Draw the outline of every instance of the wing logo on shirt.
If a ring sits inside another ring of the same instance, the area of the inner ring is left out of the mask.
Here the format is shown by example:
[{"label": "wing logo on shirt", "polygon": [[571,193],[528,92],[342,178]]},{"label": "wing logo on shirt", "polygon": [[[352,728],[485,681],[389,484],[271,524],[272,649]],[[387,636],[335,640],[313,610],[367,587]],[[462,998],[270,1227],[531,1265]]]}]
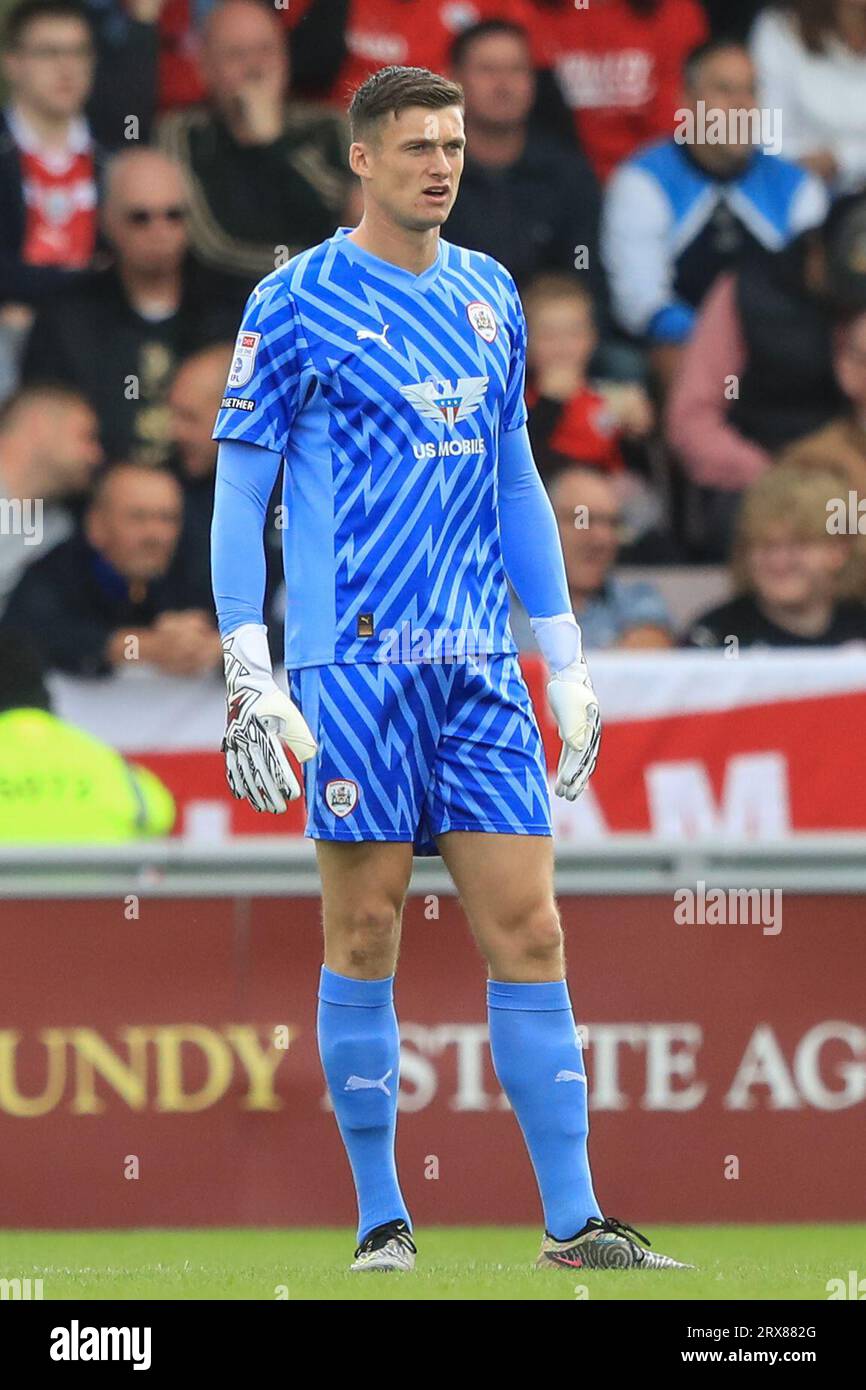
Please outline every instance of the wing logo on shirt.
[{"label": "wing logo on shirt", "polygon": [[443,421],[451,428],[460,420],[475,412],[483,401],[490,377],[460,377],[456,383],[446,379],[430,379],[421,383],[415,383],[400,388],[401,393],[413,406],[423,419]]}]

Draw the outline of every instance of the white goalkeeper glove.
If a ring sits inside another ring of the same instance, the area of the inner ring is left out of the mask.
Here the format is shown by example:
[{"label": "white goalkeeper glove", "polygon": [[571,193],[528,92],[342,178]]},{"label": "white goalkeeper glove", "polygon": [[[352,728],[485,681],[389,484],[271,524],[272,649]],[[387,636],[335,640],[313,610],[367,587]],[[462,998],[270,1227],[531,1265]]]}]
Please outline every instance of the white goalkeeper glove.
[{"label": "white goalkeeper glove", "polygon": [[227,695],[227,726],[221,747],[225,755],[227,780],[234,797],[248,800],[257,811],[284,812],[288,803],[301,795],[301,788],[283,749],[284,742],[302,764],[317,752],[317,744],[299,709],[274,682],[265,626],[248,623],[238,628],[222,641]]},{"label": "white goalkeeper glove", "polygon": [[563,743],[554,790],[555,794],[570,801],[576,800],[587,785],[597,762],[601,732],[599,708],[583,655],[580,630],[572,613],[530,621],[540,649],[552,674],[546,691]]}]

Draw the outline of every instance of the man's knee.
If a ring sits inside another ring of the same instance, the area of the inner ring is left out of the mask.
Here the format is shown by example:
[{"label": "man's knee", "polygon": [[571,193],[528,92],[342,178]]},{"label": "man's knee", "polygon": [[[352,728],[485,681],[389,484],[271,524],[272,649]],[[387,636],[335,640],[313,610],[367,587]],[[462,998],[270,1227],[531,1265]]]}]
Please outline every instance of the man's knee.
[{"label": "man's knee", "polygon": [[400,911],[393,903],[369,900],[356,903],[343,915],[337,929],[327,929],[329,956],[336,952],[340,958],[339,969],[364,978],[382,978],[393,973],[399,944],[400,922]]},{"label": "man's knee", "polygon": [[559,962],[562,954],[563,938],[560,920],[555,904],[551,901],[544,901],[519,909],[509,909],[499,915],[492,930],[492,937],[496,944],[496,953],[505,956],[514,963],[541,964]]}]

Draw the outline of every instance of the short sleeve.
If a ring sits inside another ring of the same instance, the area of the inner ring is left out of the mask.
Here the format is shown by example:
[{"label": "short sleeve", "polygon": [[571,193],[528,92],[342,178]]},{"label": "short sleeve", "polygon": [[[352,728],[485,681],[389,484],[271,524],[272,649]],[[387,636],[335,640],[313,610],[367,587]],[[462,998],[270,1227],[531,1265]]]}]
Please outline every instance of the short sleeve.
[{"label": "short sleeve", "polygon": [[520,298],[513,280],[509,277],[509,298],[512,308],[509,317],[509,331],[511,342],[509,363],[502,417],[502,431],[509,432],[521,427],[527,422],[528,416],[525,401],[526,356],[527,344],[527,326]]},{"label": "short sleeve", "polygon": [[305,341],[301,332],[294,302],[281,279],[271,276],[254,289],[245,308],[225,389],[213,434],[213,439],[242,441],[283,454],[302,398],[302,380],[310,371]]}]

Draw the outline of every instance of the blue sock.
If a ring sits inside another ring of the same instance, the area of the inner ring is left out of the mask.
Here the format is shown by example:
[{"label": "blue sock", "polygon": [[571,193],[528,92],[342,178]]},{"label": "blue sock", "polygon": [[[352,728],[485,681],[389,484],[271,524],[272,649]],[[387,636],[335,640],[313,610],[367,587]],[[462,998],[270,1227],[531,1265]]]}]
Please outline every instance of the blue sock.
[{"label": "blue sock", "polygon": [[588,1124],[588,1096],[581,1046],[576,1031],[566,982],[510,983],[489,980],[487,991],[490,1043],[495,1072],[517,1116],[533,1165],[543,1205],[546,1231],[558,1239],[566,1239],[578,1232],[590,1217],[602,1215],[593,1191],[587,1152]]},{"label": "blue sock", "polygon": [[359,1205],[358,1244],[377,1226],[400,1219],[412,1226],[398,1183],[394,1154],[399,1076],[399,1031],[393,1003],[393,977],[376,980],[359,980],[339,975],[323,966],[321,971],[317,1030],[319,1051],[341,1135],[351,1166]]}]

